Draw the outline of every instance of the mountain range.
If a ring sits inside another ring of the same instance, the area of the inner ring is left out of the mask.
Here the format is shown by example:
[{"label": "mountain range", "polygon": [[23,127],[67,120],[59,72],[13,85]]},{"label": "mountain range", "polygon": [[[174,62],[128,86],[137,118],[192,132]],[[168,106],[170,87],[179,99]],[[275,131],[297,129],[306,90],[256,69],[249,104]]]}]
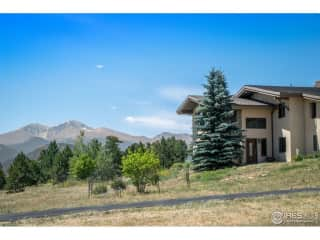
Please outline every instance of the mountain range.
[{"label": "mountain range", "polygon": [[141,143],[153,142],[159,140],[163,137],[165,138],[174,137],[186,141],[187,145],[191,143],[192,139],[191,135],[187,134],[179,134],[164,132],[152,138],[150,138],[143,136],[135,136],[107,128],[92,128],[78,121],[69,121],[59,125],[51,127],[40,124],[34,123],[28,125],[13,131],[8,132],[0,135],[0,162],[6,169],[18,153],[22,151],[27,154],[30,158],[35,159],[39,154],[41,150],[45,148],[51,141],[56,140],[60,146],[65,146],[66,144],[73,145],[76,138],[79,135],[80,131],[84,131],[85,135],[85,141],[89,141],[94,138],[104,142],[106,136],[116,136],[123,142],[119,145],[123,149],[136,142],[143,142]]}]

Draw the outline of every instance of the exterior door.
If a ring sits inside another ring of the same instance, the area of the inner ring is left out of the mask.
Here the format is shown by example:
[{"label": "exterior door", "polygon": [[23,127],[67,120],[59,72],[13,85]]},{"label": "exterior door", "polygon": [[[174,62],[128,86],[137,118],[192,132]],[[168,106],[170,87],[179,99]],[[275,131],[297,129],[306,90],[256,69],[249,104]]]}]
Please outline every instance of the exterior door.
[{"label": "exterior door", "polygon": [[246,150],[247,164],[250,164],[257,163],[257,139],[247,139],[246,142]]}]

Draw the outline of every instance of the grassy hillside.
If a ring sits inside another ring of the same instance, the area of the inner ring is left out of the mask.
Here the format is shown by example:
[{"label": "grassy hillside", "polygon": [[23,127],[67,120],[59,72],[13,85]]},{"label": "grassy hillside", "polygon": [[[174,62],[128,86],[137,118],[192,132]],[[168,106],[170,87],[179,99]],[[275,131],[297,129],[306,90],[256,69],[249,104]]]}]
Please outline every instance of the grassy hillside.
[{"label": "grassy hillside", "polygon": [[275,226],[272,220],[272,213],[279,210],[285,213],[301,213],[306,221],[291,222],[289,217],[285,219],[281,226],[305,226],[320,225],[320,219],[314,216],[315,212],[319,212],[319,194],[313,193],[300,193],[281,196],[273,196],[261,197],[254,199],[241,199],[229,201],[211,201],[200,203],[194,203],[179,205],[172,207],[156,207],[140,209],[117,210],[109,212],[90,212],[46,218],[21,220],[14,223],[5,223],[4,225],[43,226]]},{"label": "grassy hillside", "polygon": [[191,173],[191,187],[189,190],[184,182],[184,171],[175,168],[162,172],[161,191],[160,195],[155,187],[148,187],[149,192],[145,194],[137,194],[135,189],[131,184],[120,199],[109,187],[108,193],[100,195],[95,195],[90,199],[87,198],[87,186],[86,182],[70,181],[60,185],[54,185],[49,184],[31,187],[26,188],[25,192],[13,194],[6,194],[5,191],[0,191],[0,214],[12,212],[17,212],[48,209],[53,208],[104,204],[122,202],[131,202],[158,199],[164,199],[181,197],[242,192],[249,192],[308,187],[320,187],[320,159],[314,159],[293,163],[268,163],[232,168],[209,172],[195,173]]}]

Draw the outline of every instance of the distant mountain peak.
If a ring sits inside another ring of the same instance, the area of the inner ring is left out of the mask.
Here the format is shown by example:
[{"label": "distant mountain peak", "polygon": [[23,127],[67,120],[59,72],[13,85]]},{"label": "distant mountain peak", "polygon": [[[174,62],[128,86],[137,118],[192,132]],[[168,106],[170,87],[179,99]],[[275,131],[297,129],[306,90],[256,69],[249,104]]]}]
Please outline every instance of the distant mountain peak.
[{"label": "distant mountain peak", "polygon": [[92,129],[92,128],[81,122],[76,120],[70,120],[66,122],[57,126],[58,128],[59,126],[72,127],[82,129],[82,128],[87,129]]},{"label": "distant mountain peak", "polygon": [[30,133],[30,134],[35,136],[39,136],[43,133],[47,131],[49,128],[50,127],[37,123],[32,123],[30,124],[29,124],[23,127],[22,130],[24,130],[26,132]]},{"label": "distant mountain peak", "polygon": [[31,123],[21,128],[24,129],[36,128],[43,129],[48,129],[48,126],[38,123]]}]

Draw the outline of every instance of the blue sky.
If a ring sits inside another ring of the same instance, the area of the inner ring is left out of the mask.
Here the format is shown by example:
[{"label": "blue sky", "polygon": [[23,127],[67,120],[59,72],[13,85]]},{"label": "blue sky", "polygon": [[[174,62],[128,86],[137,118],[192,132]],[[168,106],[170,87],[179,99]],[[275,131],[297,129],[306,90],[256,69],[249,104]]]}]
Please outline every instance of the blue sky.
[{"label": "blue sky", "polygon": [[1,14],[0,20],[0,101],[2,108],[0,116],[0,133],[12,130],[32,122],[54,125],[70,120],[79,120],[93,127],[107,127],[137,135],[153,136],[163,131],[180,132],[190,132],[191,121],[190,117],[176,115],[175,110],[187,94],[201,94],[206,75],[212,66],[223,70],[226,76],[231,94],[235,92],[244,84],[254,84],[312,86],[314,81],[320,78],[320,15],[313,14],[307,15],[227,15],[223,14],[193,15],[166,14],[148,15],[139,14],[121,15],[114,14],[96,15],[15,15]]}]

